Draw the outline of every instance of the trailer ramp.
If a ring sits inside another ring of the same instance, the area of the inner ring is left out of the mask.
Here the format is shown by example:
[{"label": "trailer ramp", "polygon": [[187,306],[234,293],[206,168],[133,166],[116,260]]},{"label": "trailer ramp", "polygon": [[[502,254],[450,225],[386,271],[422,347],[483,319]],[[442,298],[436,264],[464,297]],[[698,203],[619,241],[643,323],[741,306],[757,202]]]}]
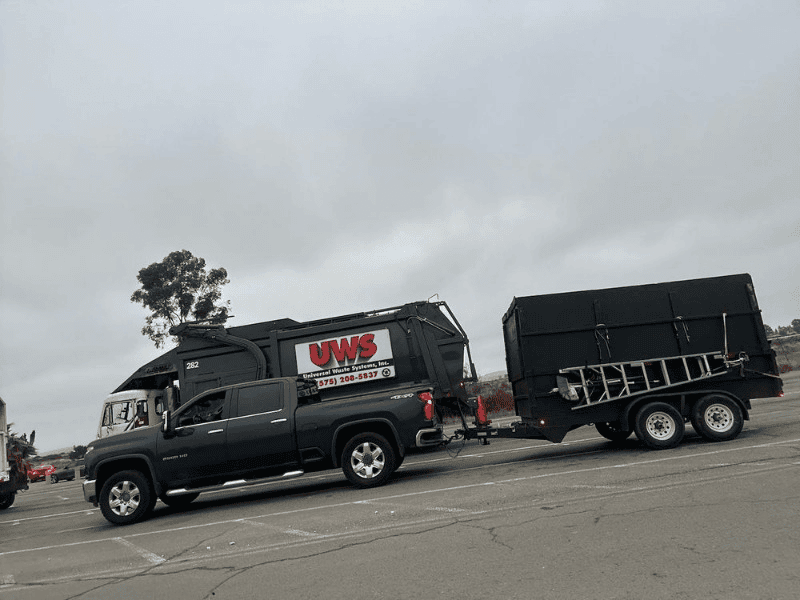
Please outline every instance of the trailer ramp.
[{"label": "trailer ramp", "polygon": [[741,368],[748,359],[746,353],[740,353],[738,358],[730,360],[725,353],[711,352],[635,361],[607,363],[564,368],[558,372],[567,377],[556,378],[559,385],[557,390],[565,399],[577,401],[573,410],[635,396],[646,393],[657,392],[699,381],[726,375],[734,368]]}]

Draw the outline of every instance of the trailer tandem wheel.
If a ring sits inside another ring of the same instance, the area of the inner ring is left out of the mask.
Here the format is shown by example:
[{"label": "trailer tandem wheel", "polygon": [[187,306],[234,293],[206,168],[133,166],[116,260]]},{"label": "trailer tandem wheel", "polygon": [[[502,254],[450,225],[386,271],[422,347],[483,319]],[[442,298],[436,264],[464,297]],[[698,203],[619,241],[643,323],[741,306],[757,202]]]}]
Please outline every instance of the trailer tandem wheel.
[{"label": "trailer tandem wheel", "polygon": [[671,405],[663,402],[652,402],[646,404],[638,411],[634,420],[634,427],[637,438],[650,449],[664,449],[676,447],[682,440],[685,429],[684,420],[679,411]]},{"label": "trailer tandem wheel", "polygon": [[725,441],[733,439],[738,436],[742,429],[744,420],[741,408],[734,400],[721,394],[710,394],[699,399],[693,407],[691,417],[692,426],[696,432],[705,439],[711,441]]},{"label": "trailer tandem wheel", "polygon": [[615,422],[606,422],[602,423],[595,423],[595,427],[600,435],[609,440],[615,442],[621,442],[626,440],[632,433],[630,430],[626,431],[622,429],[619,423]]}]

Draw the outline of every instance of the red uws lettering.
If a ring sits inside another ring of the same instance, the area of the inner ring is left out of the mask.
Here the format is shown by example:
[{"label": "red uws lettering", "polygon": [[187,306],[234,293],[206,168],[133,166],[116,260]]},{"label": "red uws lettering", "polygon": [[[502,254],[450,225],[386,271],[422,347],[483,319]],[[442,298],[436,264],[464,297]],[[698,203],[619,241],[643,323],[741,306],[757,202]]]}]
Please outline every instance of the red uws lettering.
[{"label": "red uws lettering", "polygon": [[369,358],[373,356],[377,351],[377,346],[374,342],[374,334],[369,333],[362,336],[359,342],[361,349],[360,356],[363,358]]},{"label": "red uws lettering", "polygon": [[326,365],[331,361],[331,353],[339,364],[346,359],[354,360],[359,356],[362,358],[371,358],[377,351],[377,346],[374,342],[374,334],[366,334],[360,337],[355,335],[349,339],[343,337],[340,341],[334,340],[325,341],[320,344],[315,343],[309,344],[309,356],[311,361],[317,366],[322,367]]}]

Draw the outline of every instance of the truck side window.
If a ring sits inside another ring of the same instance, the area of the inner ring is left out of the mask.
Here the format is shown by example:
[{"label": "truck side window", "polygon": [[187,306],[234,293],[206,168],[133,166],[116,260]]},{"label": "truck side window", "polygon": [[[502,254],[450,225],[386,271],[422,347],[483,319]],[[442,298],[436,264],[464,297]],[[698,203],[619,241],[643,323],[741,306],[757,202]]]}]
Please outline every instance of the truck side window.
[{"label": "truck side window", "polygon": [[221,420],[225,404],[226,391],[222,391],[217,393],[207,395],[193,403],[184,411],[179,414],[177,427],[187,426],[211,422]]},{"label": "truck side window", "polygon": [[280,410],[282,406],[283,395],[282,394],[282,386],[279,382],[261,385],[244,387],[238,390],[238,412],[237,416],[245,416]]}]

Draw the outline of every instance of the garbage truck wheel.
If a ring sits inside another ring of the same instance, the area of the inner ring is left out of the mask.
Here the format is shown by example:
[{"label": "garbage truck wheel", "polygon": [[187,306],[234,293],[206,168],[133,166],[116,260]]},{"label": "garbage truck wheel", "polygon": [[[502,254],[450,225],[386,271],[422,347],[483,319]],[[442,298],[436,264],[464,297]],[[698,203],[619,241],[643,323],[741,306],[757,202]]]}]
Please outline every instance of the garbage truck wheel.
[{"label": "garbage truck wheel", "polygon": [[9,508],[14,503],[15,497],[15,492],[7,492],[9,493],[0,494],[0,510]]},{"label": "garbage truck wheel", "polygon": [[193,493],[191,494],[186,494],[178,496],[161,496],[160,498],[163,503],[172,508],[179,509],[185,508],[199,496],[199,493]]}]

